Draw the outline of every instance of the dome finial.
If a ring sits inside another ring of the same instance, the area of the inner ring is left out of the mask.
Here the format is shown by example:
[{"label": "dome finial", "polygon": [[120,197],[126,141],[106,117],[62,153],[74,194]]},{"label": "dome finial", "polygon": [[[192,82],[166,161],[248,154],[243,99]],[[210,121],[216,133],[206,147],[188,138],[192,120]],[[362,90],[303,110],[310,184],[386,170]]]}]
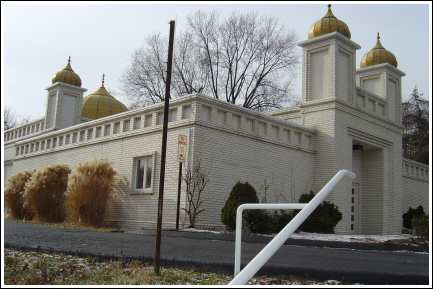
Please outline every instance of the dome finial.
[{"label": "dome finial", "polygon": [[326,14],[325,17],[335,17],[333,14],[331,7],[331,4],[328,4],[328,9]]},{"label": "dome finial", "polygon": [[380,40],[380,34],[381,33],[377,32],[377,40]]},{"label": "dome finial", "polygon": [[105,73],[103,73],[102,78],[102,85],[100,86],[104,87],[105,79]]},{"label": "dome finial", "polygon": [[68,59],[68,65],[70,65],[71,60],[71,56],[69,56]]}]

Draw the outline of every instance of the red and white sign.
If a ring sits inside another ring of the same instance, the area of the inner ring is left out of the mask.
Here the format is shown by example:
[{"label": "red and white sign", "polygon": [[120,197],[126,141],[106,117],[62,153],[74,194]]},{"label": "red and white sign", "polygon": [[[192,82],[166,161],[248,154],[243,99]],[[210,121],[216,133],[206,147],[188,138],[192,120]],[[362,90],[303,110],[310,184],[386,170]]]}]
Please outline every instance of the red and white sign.
[{"label": "red and white sign", "polygon": [[185,135],[178,135],[178,161],[181,162],[185,162],[186,158],[187,146],[187,136]]}]

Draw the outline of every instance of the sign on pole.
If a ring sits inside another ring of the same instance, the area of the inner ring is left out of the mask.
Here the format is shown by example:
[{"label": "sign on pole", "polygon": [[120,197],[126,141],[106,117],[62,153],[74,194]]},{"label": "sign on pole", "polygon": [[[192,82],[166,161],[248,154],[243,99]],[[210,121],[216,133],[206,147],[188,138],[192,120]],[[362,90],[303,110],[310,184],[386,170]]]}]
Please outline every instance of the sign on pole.
[{"label": "sign on pole", "polygon": [[185,135],[178,135],[178,161],[182,163],[185,162],[186,158],[187,144],[187,136]]}]

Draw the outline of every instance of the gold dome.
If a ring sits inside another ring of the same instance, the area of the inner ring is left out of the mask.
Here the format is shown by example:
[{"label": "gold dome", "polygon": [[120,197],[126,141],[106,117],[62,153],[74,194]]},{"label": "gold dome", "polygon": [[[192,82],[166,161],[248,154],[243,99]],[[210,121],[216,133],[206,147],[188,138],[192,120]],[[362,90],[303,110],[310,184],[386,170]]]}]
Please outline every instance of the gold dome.
[{"label": "gold dome", "polygon": [[351,38],[351,34],[347,25],[347,24],[340,20],[334,16],[331,9],[331,5],[329,3],[328,10],[325,16],[323,17],[312,25],[309,31],[308,37],[309,39],[333,32],[338,32],[350,39]]},{"label": "gold dome", "polygon": [[101,87],[91,94],[84,98],[81,113],[81,117],[88,119],[96,119],[108,116],[127,111],[127,107],[122,103],[116,99],[105,89],[104,82],[104,75]]},{"label": "gold dome", "polygon": [[59,82],[61,82],[72,85],[76,86],[81,87],[81,80],[78,74],[75,73],[72,68],[70,64],[70,58],[69,56],[67,65],[61,70],[55,74],[55,75],[52,79],[52,84]]},{"label": "gold dome", "polygon": [[387,50],[383,47],[380,41],[380,36],[378,32],[377,37],[377,41],[375,46],[367,53],[363,56],[360,64],[361,68],[367,67],[380,64],[387,63],[396,67],[398,63],[394,54]]}]

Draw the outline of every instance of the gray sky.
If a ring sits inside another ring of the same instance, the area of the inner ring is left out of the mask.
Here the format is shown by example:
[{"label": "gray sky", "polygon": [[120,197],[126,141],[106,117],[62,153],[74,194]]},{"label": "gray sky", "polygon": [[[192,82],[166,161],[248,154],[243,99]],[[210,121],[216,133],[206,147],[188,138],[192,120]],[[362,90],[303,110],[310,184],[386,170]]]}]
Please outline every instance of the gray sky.
[{"label": "gray sky", "polygon": [[[146,36],[155,32],[168,33],[169,27],[168,20],[176,18],[176,29],[182,30],[186,23],[186,16],[199,9],[205,11],[216,10],[224,16],[233,12],[253,12],[277,17],[286,28],[295,32],[299,40],[306,39],[310,25],[326,13],[326,3],[313,5],[301,4],[256,5],[250,4],[189,5],[181,4],[148,5],[144,4],[72,4],[14,5],[10,3],[2,6],[2,17],[6,17],[6,27],[2,27],[2,33],[5,33],[4,74],[6,89],[2,97],[6,106],[10,107],[20,116],[42,117],[45,112],[46,90],[54,74],[65,65],[69,54],[72,58],[72,66],[82,79],[82,86],[91,92],[99,87],[102,73],[106,74],[106,86],[115,92],[115,96],[126,103],[126,98],[121,95],[120,78],[129,63],[132,52],[143,44]],[[334,4],[333,11],[336,16],[347,23],[352,35],[352,39],[362,47],[357,53],[357,63],[358,67],[362,55],[375,45],[377,31],[381,33],[382,44],[396,55],[400,69],[407,74],[403,79],[402,90],[404,99],[416,84],[428,99],[429,77],[429,12],[427,4],[408,5],[392,4],[371,5],[363,4]],[[300,65],[298,75],[294,92],[300,96]]]}]

